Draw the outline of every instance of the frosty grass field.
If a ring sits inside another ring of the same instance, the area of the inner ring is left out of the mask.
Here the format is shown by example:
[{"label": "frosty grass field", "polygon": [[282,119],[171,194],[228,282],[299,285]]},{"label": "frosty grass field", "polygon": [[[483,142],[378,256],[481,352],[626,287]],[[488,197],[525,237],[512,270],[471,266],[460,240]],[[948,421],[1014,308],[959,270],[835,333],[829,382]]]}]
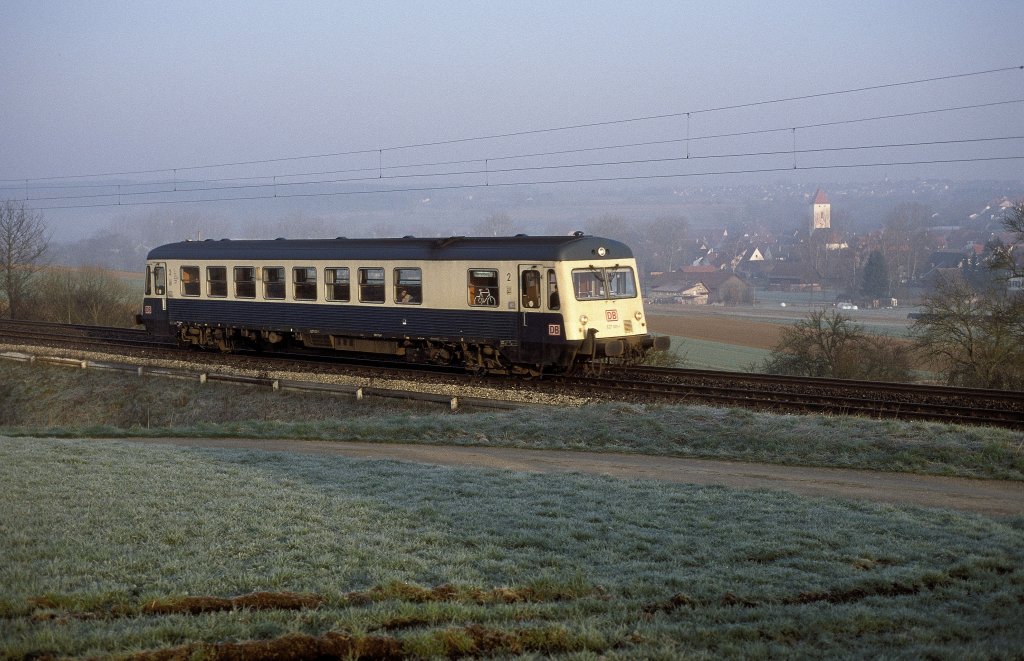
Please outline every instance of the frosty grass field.
[{"label": "frosty grass field", "polygon": [[[38,655],[94,656],[183,647],[216,655],[217,642],[266,640],[289,646],[341,637],[368,646],[386,641],[408,655],[523,653],[673,658],[683,655],[1015,655],[1024,643],[1019,621],[1024,595],[1024,523],[952,512],[803,498],[771,492],[484,470],[463,470],[327,457],[28,438],[0,440],[0,478],[8,491],[0,506],[0,616],[4,654],[14,659]],[[196,613],[151,607],[189,595],[228,598],[260,591],[311,595],[317,608],[229,608]]]},{"label": "frosty grass field", "polygon": [[1024,517],[997,518],[951,511],[647,481],[440,467],[283,453],[203,449],[57,438],[105,435],[254,436],[593,449],[973,476],[1020,481],[1024,476],[1021,433],[841,418],[779,416],[696,407],[593,406],[577,411],[448,414],[209,384],[139,380],[62,368],[0,365],[0,630],[0,657],[238,658],[329,655],[351,658],[514,656],[637,658],[796,656],[1016,657],[1024,647]]}]

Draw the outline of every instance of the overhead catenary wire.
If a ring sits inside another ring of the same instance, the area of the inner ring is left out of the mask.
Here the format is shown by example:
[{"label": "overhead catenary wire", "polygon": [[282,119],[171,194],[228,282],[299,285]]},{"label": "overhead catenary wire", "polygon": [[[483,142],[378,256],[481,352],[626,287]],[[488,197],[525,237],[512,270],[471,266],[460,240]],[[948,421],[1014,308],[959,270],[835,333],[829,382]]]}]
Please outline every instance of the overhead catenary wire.
[{"label": "overhead catenary wire", "polygon": [[[1016,156],[1001,156],[903,161],[792,166],[709,171],[686,173],[672,173],[641,175],[629,175],[585,178],[512,182],[493,182],[396,188],[296,193],[279,193],[275,191],[269,195],[259,195],[180,200],[135,201],[124,203],[120,201],[107,203],[73,205],[35,206],[31,210],[76,209],[121,206],[157,205],[293,198],[419,192],[535,185],[545,185],[669,179],[677,179],[701,176],[714,176],[773,173],[778,172],[901,166],[988,162],[1024,160],[1024,155]],[[175,191],[181,193],[190,191]]]},{"label": "overhead catenary wire", "polygon": [[485,175],[485,183],[490,183],[490,175],[548,170],[657,164],[683,161],[789,155],[835,152],[873,150],[1017,140],[1024,140],[1024,135],[993,137],[850,146],[778,150],[654,158],[630,159],[584,163],[560,164],[501,168],[491,168],[488,158],[484,160],[484,168],[449,172],[381,175],[293,182],[279,182],[275,179],[269,183],[193,188],[180,188],[176,185],[173,190],[122,192],[119,185],[116,193],[105,193],[59,196],[27,197],[25,202],[36,201],[72,200],[119,196],[120,197],[163,194],[270,188],[276,189],[283,186],[305,186],[350,183],[374,180],[381,180],[478,175]]},{"label": "overhead catenary wire", "polygon": [[341,156],[347,156],[458,144],[471,142],[609,126],[748,108],[878,90],[989,75],[1014,71],[1024,71],[1024,65],[1014,65],[978,71],[946,75],[793,96],[692,110],[569,125],[453,139],[318,154],[282,157],[197,165],[115,172],[94,173],[74,175],[56,175],[40,177],[19,177],[0,180],[6,182],[28,183],[33,182],[164,173],[183,171],[250,165],[256,165]]},{"label": "overhead catenary wire", "polygon": [[[734,132],[708,134],[678,138],[606,145],[520,154],[393,165],[385,167],[379,163],[376,167],[368,167],[240,177],[229,177],[198,179],[180,179],[176,177],[172,180],[176,190],[178,185],[271,180],[276,184],[288,185],[304,183],[279,181],[286,178],[369,172],[378,172],[377,178],[386,178],[382,172],[414,168],[434,167],[551,156],[563,156],[578,153],[664,145],[692,141],[751,136],[852,124],[891,119],[895,119],[1024,103],[1024,99],[1006,100],[849,119]],[[110,183],[93,183],[89,184],[59,184],[0,186],[0,190],[44,190],[67,189],[109,188],[115,185]],[[164,180],[129,183],[122,182],[116,185],[124,188],[168,185],[171,181]],[[62,198],[29,197],[27,193],[24,201]],[[735,155],[761,155],[756,153]],[[935,142],[918,144],[940,144]],[[687,158],[691,155],[688,147]],[[71,197],[89,197],[83,195]]]}]

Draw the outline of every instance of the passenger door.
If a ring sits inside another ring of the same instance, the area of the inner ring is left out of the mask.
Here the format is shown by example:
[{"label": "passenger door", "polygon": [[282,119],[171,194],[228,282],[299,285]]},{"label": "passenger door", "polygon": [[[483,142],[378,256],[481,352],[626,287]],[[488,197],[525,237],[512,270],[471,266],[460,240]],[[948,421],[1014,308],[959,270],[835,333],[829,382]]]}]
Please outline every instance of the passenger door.
[{"label": "passenger door", "polygon": [[520,333],[522,342],[542,345],[561,339],[563,332],[560,314],[552,314],[548,312],[546,303],[547,289],[546,278],[551,266],[536,264],[521,264],[518,269],[519,278]]},{"label": "passenger door", "polygon": [[[158,307],[159,312],[166,310],[166,303],[168,283],[168,277],[167,266],[165,262],[159,262],[147,267],[147,280],[145,290],[145,304],[148,306],[152,304]],[[158,310],[154,308],[154,313]]]},{"label": "passenger door", "polygon": [[540,265],[519,265],[519,291],[520,307],[524,315],[523,320],[525,326],[526,320],[525,315],[529,312],[537,312],[541,310],[542,290],[542,284],[541,275],[544,270]]},{"label": "passenger door", "polygon": [[154,333],[166,334],[168,326],[167,296],[168,290],[168,274],[166,262],[148,264],[146,268],[142,314],[136,316],[136,322],[144,324],[149,332]]}]

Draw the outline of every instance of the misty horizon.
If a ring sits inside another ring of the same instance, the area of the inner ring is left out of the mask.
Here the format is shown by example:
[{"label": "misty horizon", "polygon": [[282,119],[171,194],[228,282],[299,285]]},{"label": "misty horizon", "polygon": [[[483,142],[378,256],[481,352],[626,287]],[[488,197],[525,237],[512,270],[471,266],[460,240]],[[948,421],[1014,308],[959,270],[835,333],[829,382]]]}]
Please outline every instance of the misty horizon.
[{"label": "misty horizon", "polygon": [[736,1],[699,8],[660,2],[631,6],[614,3],[526,2],[511,6],[385,2],[370,5],[314,3],[295,8],[270,4],[110,2],[74,4],[3,3],[0,17],[11,35],[0,46],[0,85],[10,91],[0,112],[0,195],[43,213],[55,236],[74,240],[114,226],[197,214],[235,232],[305,216],[352,233],[394,228],[398,235],[469,228],[495,214],[506,213],[526,231],[579,226],[596,217],[651,218],[675,214],[703,220],[688,204],[702,190],[740,189],[744,205],[758,205],[755,189],[878,188],[921,181],[978,182],[1009,197],[1024,196],[1024,48],[993,36],[1024,21],[1024,5],[993,0],[963,5],[791,2],[779,7]]}]

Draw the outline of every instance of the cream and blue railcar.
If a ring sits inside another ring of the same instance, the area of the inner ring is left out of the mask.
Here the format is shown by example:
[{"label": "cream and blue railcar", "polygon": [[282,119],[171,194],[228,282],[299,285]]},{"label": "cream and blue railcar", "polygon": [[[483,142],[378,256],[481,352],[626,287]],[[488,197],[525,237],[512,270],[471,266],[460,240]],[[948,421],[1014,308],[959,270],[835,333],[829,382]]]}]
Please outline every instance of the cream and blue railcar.
[{"label": "cream and blue railcar", "polygon": [[636,263],[629,248],[617,241],[578,234],[571,236],[546,236],[242,241],[228,240],[173,243],[155,248],[148,254],[146,292],[140,320],[153,335],[173,336],[182,344],[225,350],[307,348],[400,356],[409,361],[464,365],[469,369],[496,372],[537,372],[570,369],[577,364],[605,358],[636,359],[652,348],[667,349],[668,339],[650,334],[638,288]]}]

